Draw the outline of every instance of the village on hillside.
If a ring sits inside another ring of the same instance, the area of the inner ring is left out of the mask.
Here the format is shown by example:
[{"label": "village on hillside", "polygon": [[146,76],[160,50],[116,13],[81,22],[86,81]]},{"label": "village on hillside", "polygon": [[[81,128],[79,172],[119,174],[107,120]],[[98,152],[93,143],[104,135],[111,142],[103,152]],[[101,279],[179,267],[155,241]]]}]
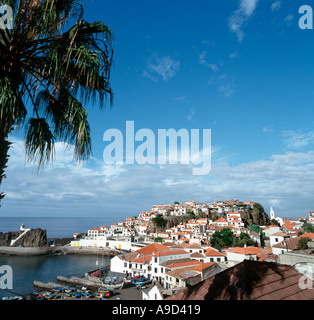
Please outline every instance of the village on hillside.
[{"label": "village on hillside", "polygon": [[[314,265],[314,212],[307,213],[307,217],[295,219],[286,219],[277,217],[272,207],[268,216],[262,206],[252,201],[241,202],[237,200],[208,203],[198,203],[192,200],[182,204],[177,203],[162,205],[154,205],[150,211],[140,212],[138,216],[129,217],[125,220],[108,226],[93,227],[84,235],[75,234],[71,246],[78,248],[88,247],[109,248],[117,251],[117,255],[112,258],[110,264],[110,270],[121,277],[134,277],[143,276],[156,284],[149,292],[143,293],[143,299],[162,299],[173,294],[180,289],[193,286],[205,280],[210,279],[224,271],[240,265],[245,261],[270,262],[280,265],[286,265],[291,266],[300,273],[310,275],[313,279],[313,270],[308,268]],[[263,221],[265,225],[257,225],[255,221]]]}]

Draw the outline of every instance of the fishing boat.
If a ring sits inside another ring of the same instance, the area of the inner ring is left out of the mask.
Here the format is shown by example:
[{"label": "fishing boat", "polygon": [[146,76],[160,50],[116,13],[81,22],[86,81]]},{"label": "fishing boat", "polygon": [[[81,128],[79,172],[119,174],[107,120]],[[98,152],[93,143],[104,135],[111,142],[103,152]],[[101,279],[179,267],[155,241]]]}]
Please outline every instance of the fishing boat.
[{"label": "fishing boat", "polygon": [[108,283],[104,282],[103,284],[103,288],[104,287],[109,290],[118,290],[123,288],[124,284],[124,279],[120,280],[122,281],[114,282],[106,282]]}]

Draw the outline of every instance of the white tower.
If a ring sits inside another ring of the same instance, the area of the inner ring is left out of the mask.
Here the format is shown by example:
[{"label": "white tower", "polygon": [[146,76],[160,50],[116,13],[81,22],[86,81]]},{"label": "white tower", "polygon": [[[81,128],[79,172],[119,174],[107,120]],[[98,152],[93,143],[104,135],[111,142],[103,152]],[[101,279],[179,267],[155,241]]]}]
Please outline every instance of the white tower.
[{"label": "white tower", "polygon": [[270,217],[271,221],[273,219],[275,219],[275,214],[273,209],[271,206],[270,211]]}]

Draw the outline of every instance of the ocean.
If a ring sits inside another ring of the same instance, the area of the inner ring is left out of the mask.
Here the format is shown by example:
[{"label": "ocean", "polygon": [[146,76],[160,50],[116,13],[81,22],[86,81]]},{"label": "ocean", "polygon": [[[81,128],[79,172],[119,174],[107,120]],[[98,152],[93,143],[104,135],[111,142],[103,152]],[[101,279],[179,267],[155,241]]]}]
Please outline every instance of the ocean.
[{"label": "ocean", "polygon": [[[109,265],[110,261],[107,256],[93,255],[51,255],[24,257],[0,255],[0,266],[11,266],[13,273],[13,287],[10,291],[17,294],[26,295],[39,289],[33,287],[33,280],[45,282],[57,282],[57,275],[68,276],[83,276],[85,272],[91,271],[103,265]],[[80,233],[87,232],[88,229],[105,225],[109,226],[114,223],[125,220],[125,218],[114,217],[110,218],[93,217],[83,218],[55,218],[49,217],[39,218],[25,217],[17,218],[19,217],[10,218],[0,217],[0,232],[18,231],[22,223],[28,228],[37,229],[35,228],[47,229],[47,238],[59,238],[72,237],[74,233]],[[6,296],[13,296],[0,288],[0,298]],[[1,276],[4,275],[0,273],[0,285],[1,283]]]},{"label": "ocean", "polygon": [[125,220],[127,217],[120,217],[113,216],[109,217],[42,217],[0,217],[0,232],[5,233],[11,231],[19,231],[21,224],[24,224],[26,228],[30,228],[34,229],[39,228],[47,230],[47,238],[61,238],[72,237],[74,233],[87,233],[87,230],[95,227],[99,227],[105,225],[109,226],[114,223]]}]

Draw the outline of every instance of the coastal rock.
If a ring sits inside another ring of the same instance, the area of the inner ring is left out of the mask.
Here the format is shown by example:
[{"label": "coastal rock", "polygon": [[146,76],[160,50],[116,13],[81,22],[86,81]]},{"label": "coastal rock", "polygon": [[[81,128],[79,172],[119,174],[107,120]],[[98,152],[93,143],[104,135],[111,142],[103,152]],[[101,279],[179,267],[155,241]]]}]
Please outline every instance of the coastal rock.
[{"label": "coastal rock", "polygon": [[[47,245],[47,235],[46,230],[41,229],[37,228],[38,229],[31,229],[27,232],[19,239],[15,242],[14,241],[13,247],[41,247]],[[0,246],[11,246],[11,241],[16,239],[24,232],[22,231],[18,231],[16,232],[0,233]]]},{"label": "coastal rock", "polygon": [[19,232],[14,232],[0,233],[0,246],[10,246],[12,240],[16,239],[22,232],[18,231]]}]

